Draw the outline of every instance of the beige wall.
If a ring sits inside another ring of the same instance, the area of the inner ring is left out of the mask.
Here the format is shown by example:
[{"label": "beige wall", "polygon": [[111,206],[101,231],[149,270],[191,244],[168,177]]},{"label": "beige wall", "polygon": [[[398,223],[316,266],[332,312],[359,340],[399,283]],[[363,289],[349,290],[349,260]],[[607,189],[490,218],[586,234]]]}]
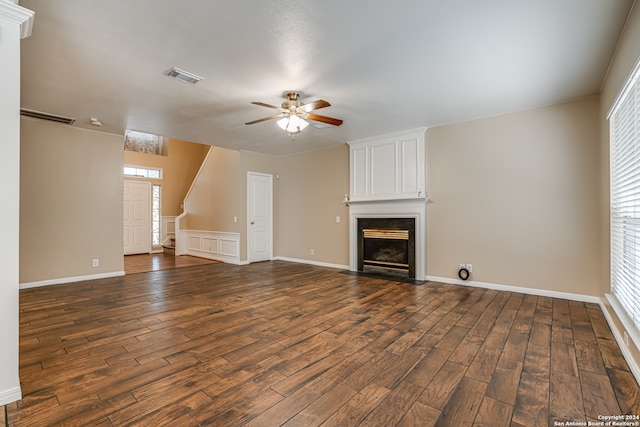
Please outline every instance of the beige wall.
[{"label": "beige wall", "polygon": [[[600,150],[600,189],[601,224],[600,231],[602,243],[601,248],[601,265],[603,266],[600,278],[600,294],[611,293],[610,271],[609,206],[610,201],[609,188],[609,124],[606,118],[615,100],[633,69],[634,65],[640,60],[640,5],[636,2],[632,10],[624,31],[620,39],[606,79],[601,92],[599,117],[601,125]],[[608,301],[603,299],[613,320],[613,328],[615,333],[622,335],[625,329],[620,319],[612,309]],[[639,343],[631,343],[628,350],[636,365],[640,367],[640,354]]]},{"label": "beige wall", "polygon": [[[89,275],[108,274],[123,271],[123,182],[122,173],[123,155],[122,136],[86,130],[23,117],[21,121],[20,204],[20,283],[28,283]],[[99,258],[100,266],[96,268],[92,267],[92,261]]]},{"label": "beige wall", "polygon": [[161,156],[128,151],[124,152],[124,165],[158,168],[163,170],[163,180],[147,179],[141,179],[162,186],[162,216],[176,216],[182,213],[182,205],[185,197],[206,155],[211,147],[207,145],[199,144],[170,138],[166,154]]},{"label": "beige wall", "polygon": [[[187,229],[241,233],[241,260],[247,260],[246,243],[247,171],[273,174],[274,256],[344,265],[348,265],[348,211],[342,201],[344,193],[348,193],[349,176],[348,161],[348,147],[344,146],[285,157],[276,157],[245,151],[235,151],[216,147],[208,157],[186,201]],[[341,223],[335,223],[335,216],[341,216]],[[238,218],[238,223],[233,222],[234,215]],[[310,249],[314,249],[315,255],[310,255]]]},{"label": "beige wall", "polygon": [[[247,185],[247,171],[271,174],[275,175],[276,157],[244,151],[238,151],[215,147],[206,159],[185,201],[185,210],[188,214],[186,223],[187,229],[226,232],[240,233],[240,260],[247,260],[246,239]],[[278,196],[274,187],[274,200]],[[236,216],[238,221],[234,222]]]},{"label": "beige wall", "polygon": [[215,146],[204,162],[198,176],[185,200],[185,210],[188,214],[187,223],[190,230],[198,230],[234,232],[241,232],[240,222],[234,223],[233,216],[241,217],[241,198],[244,197],[241,190],[240,167],[240,152]]},{"label": "beige wall", "polygon": [[434,128],[427,130],[427,192],[430,199],[427,210],[427,275],[456,279],[459,263],[472,263],[474,281],[596,296],[600,294],[598,164],[598,97],[585,99],[538,109]]},{"label": "beige wall", "polygon": [[[278,171],[281,179],[273,181],[279,195],[277,199],[278,213],[276,220],[277,237],[276,256],[334,264],[345,266],[349,264],[348,245],[349,228],[348,209],[343,201],[344,194],[349,194],[349,147],[345,144],[337,147],[279,158]],[[336,224],[336,216],[340,216],[341,222]],[[314,249],[314,255],[310,254],[310,249]]]}]

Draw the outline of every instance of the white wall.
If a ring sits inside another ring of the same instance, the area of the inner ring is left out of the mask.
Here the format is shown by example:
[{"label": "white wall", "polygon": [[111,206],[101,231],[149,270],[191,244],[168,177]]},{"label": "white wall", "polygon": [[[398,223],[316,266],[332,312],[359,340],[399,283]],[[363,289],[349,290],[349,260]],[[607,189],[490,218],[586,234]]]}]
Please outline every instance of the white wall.
[{"label": "white wall", "polygon": [[2,152],[0,159],[0,184],[5,205],[0,210],[0,222],[3,226],[3,234],[0,240],[0,344],[0,406],[21,399],[19,376],[19,320],[18,307],[19,303],[18,260],[19,236],[19,176],[20,142],[20,41],[23,22],[30,22],[32,14],[11,2],[0,0],[0,83],[0,141]]}]

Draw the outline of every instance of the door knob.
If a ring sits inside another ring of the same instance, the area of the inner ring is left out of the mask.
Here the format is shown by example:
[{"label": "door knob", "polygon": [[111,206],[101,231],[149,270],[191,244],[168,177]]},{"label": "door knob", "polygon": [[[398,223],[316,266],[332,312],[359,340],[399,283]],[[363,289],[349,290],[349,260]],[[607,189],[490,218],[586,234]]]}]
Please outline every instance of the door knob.
[{"label": "door knob", "polygon": [[253,225],[254,225],[254,221],[251,221],[250,224]]}]

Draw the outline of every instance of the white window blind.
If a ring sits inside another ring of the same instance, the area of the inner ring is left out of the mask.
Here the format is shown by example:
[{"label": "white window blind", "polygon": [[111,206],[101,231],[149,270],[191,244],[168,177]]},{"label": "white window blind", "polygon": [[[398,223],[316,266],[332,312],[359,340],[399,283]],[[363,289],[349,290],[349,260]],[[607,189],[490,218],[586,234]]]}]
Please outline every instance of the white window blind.
[{"label": "white window blind", "polygon": [[611,284],[613,293],[635,326],[640,331],[640,78],[640,67],[637,66],[615,104],[610,116],[610,144],[611,222]]}]

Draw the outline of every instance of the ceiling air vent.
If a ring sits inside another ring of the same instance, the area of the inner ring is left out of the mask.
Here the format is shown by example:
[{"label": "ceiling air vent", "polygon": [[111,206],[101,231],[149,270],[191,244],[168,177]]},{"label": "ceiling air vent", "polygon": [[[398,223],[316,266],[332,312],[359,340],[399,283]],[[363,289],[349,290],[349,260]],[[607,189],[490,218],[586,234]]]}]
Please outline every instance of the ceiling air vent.
[{"label": "ceiling air vent", "polygon": [[74,123],[76,119],[59,115],[32,110],[24,108],[20,108],[20,114],[24,116],[29,117],[50,121],[70,125]]},{"label": "ceiling air vent", "polygon": [[163,73],[168,76],[178,80],[186,83],[195,84],[204,78],[174,67]]}]

